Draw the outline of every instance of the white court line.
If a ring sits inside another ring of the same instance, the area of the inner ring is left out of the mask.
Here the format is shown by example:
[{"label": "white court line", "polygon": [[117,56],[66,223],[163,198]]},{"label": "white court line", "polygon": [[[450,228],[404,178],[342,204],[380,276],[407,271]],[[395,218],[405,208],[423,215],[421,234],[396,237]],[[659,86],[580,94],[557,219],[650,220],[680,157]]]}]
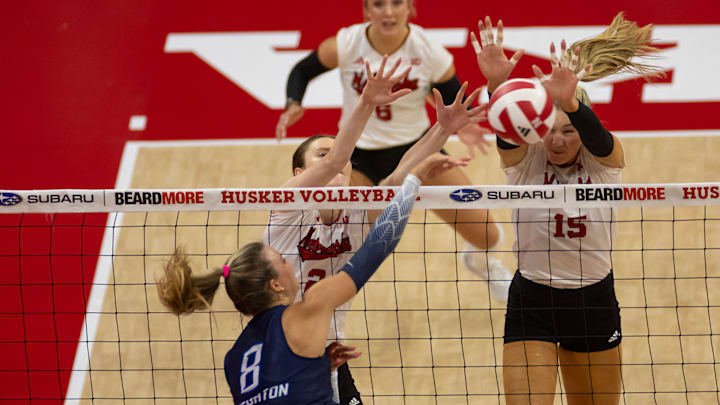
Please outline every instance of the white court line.
[{"label": "white court line", "polygon": [[[113,228],[113,223],[121,223],[124,214],[109,214],[101,247],[101,255],[98,260],[86,312],[95,312],[90,316],[86,313],[76,352],[71,376],[66,397],[65,404],[78,404],[82,394],[89,363],[88,355],[91,354],[108,282],[112,269],[112,252],[114,251]],[[268,138],[256,138],[252,139],[183,140],[169,141],[128,141],[125,145],[115,185],[115,189],[129,189],[139,148],[184,147],[239,146],[268,145],[296,145],[302,142],[305,138],[288,138],[279,143],[276,139]],[[662,138],[685,137],[720,137],[720,130],[684,130],[682,131],[617,131],[613,133],[620,138]],[[451,136],[449,141],[458,141],[457,136]],[[486,139],[492,140],[495,135],[487,135]]]},{"label": "white court line", "polygon": [[[90,366],[89,359],[92,352],[106,291],[113,265],[112,257],[117,239],[114,238],[114,224],[121,224],[123,219],[123,213],[109,213],[104,232],[100,252],[95,271],[89,298],[75,355],[70,379],[67,390],[65,404],[79,404],[82,397],[85,379]],[[130,186],[139,147],[131,142],[127,142],[124,148],[114,188],[122,189]]]}]

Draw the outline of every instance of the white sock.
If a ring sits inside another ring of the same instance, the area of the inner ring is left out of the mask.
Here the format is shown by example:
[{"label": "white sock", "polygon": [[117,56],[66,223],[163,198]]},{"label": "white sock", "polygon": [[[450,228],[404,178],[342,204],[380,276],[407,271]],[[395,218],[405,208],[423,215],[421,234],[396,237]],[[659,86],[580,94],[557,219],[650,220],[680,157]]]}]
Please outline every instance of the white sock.
[{"label": "white sock", "polygon": [[337,370],[333,370],[335,371],[331,371],[331,384],[333,392],[333,398],[332,398],[335,403],[339,403],[340,402],[339,397],[339,391],[338,374]]}]

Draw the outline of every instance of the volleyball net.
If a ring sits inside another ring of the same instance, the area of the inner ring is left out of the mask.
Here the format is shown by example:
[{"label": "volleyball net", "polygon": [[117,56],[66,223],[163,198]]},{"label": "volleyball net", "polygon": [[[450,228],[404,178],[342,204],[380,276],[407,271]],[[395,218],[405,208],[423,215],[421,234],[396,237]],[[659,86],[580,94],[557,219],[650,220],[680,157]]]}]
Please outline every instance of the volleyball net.
[{"label": "volleyball net", "polygon": [[[240,246],[260,239],[269,222],[268,210],[383,209],[394,194],[393,188],[0,191],[0,389],[0,402],[15,403],[155,403],[232,404],[223,369],[223,358],[249,320],[238,313],[221,287],[211,310],[178,317],[167,311],[158,300],[155,283],[164,263],[180,244],[188,253],[195,272],[219,266]],[[411,403],[416,404],[504,404],[502,357],[505,304],[492,300],[487,283],[465,268],[458,256],[465,245],[461,236],[431,211],[489,208],[507,236],[499,248],[489,253],[511,270],[517,266],[511,208],[582,210],[595,207],[616,208],[616,215],[610,224],[616,232],[611,254],[623,329],[622,404],[718,404],[720,293],[720,184],[693,184],[423,187],[400,245],[357,296],[348,312],[344,340],[364,354],[349,365],[365,404]],[[555,403],[565,403],[563,382],[559,380]]]}]

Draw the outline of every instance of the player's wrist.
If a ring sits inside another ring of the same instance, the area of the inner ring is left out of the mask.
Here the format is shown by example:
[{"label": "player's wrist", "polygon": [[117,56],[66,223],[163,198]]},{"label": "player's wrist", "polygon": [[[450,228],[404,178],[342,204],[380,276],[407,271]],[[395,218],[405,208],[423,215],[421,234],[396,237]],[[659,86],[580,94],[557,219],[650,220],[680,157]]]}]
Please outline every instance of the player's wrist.
[{"label": "player's wrist", "polygon": [[577,98],[573,97],[572,99],[568,100],[560,101],[559,103],[564,112],[569,113],[573,113],[578,111],[579,107],[579,102]]},{"label": "player's wrist", "polygon": [[297,107],[301,107],[301,105],[300,101],[295,99],[291,97],[288,97],[286,101],[285,110],[286,111],[295,106]]},{"label": "player's wrist", "polygon": [[488,80],[487,91],[491,94],[495,92],[495,90],[506,80]]}]

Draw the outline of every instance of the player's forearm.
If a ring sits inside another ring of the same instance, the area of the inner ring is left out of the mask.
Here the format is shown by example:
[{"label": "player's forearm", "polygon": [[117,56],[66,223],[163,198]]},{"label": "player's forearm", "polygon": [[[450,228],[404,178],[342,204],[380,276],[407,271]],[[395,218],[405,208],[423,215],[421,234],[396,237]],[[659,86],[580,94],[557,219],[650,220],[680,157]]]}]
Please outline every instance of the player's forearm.
[{"label": "player's forearm", "polygon": [[593,111],[582,103],[578,103],[578,108],[572,112],[566,112],[572,124],[578,130],[582,144],[594,155],[600,157],[606,157],[612,153],[614,146],[614,140],[610,132],[605,129],[600,121]]},{"label": "player's forearm", "polygon": [[[397,194],[375,222],[367,238],[361,247],[341,270],[349,276],[355,284],[356,290],[360,290],[365,283],[370,278],[385,259],[395,248],[398,244],[408,220],[420,186],[420,181],[415,175],[408,175]],[[338,305],[343,304],[339,301]]]},{"label": "player's forearm", "polygon": [[323,66],[318,57],[318,52],[314,51],[297,63],[293,68],[288,78],[286,89],[286,101],[288,104],[292,102],[301,104],[303,98],[308,85],[311,80],[321,74],[329,70],[327,67]]},{"label": "player's forearm", "polygon": [[329,160],[332,164],[340,167],[341,170],[350,158],[357,142],[363,131],[371,115],[374,110],[374,106],[364,101],[361,96],[351,113],[343,123],[335,139],[335,143],[328,155]]}]

